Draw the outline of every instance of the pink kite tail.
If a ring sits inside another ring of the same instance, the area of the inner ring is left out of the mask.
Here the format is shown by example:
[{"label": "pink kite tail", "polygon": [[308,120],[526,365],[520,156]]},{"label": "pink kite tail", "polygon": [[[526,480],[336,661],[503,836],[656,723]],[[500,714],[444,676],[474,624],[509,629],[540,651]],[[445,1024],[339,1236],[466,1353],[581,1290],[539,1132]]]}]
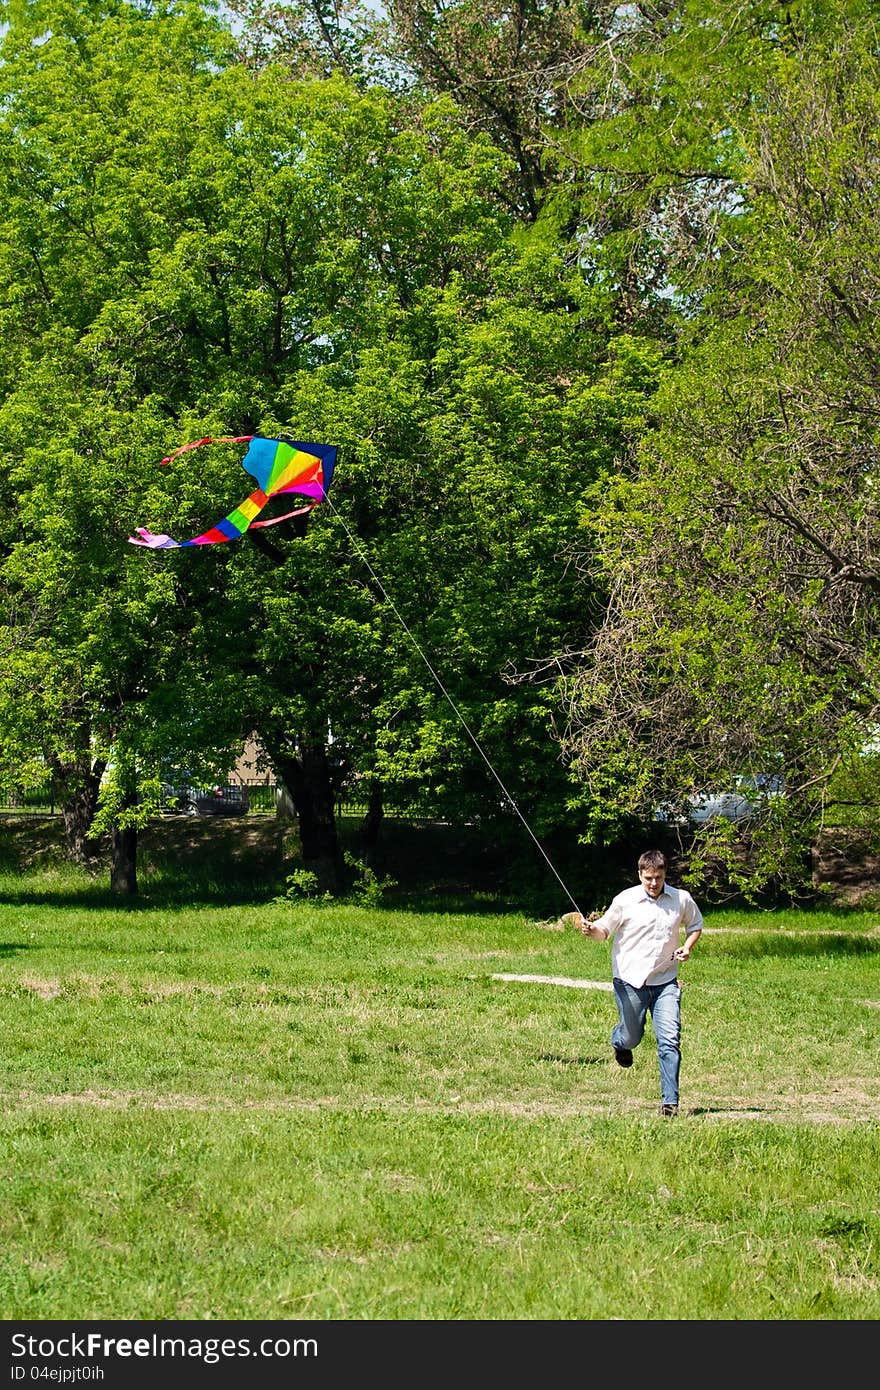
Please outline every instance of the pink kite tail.
[{"label": "pink kite tail", "polygon": [[215,442],[251,442],[255,435],[232,437],[206,437],[182,446],[160,461],[160,465],[166,465],[183,453]]},{"label": "pink kite tail", "polygon": [[314,502],[302,507],[298,508],[281,516],[251,522],[250,529],[265,527],[271,526],[295,517],[313,511],[318,502]]},{"label": "pink kite tail", "polygon": [[173,547],[178,548],[180,544],[167,534],[155,534],[144,528],[135,528],[136,534],[127,538],[129,543],[150,548],[164,548]]}]

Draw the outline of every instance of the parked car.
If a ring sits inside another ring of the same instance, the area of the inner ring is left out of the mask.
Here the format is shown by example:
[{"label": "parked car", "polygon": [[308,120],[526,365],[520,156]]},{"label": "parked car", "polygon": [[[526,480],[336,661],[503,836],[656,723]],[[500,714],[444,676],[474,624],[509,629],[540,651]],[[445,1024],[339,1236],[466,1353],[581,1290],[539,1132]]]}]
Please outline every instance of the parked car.
[{"label": "parked car", "polygon": [[782,789],[782,778],[773,775],[755,776],[744,776],[735,777],[733,790],[709,792],[697,796],[687,803],[687,816],[677,818],[669,807],[657,807],[654,818],[659,821],[703,824],[715,818],[721,818],[736,821],[750,816],[767,797],[779,794]]},{"label": "parked car", "polygon": [[689,817],[693,822],[704,823],[718,817],[735,821],[750,815],[754,807],[754,802],[738,786],[738,790],[706,793],[695,798],[689,803]]},{"label": "parked car", "polygon": [[179,790],[176,799],[176,807],[178,811],[191,816],[243,816],[249,813],[249,798],[247,786],[239,784],[217,785],[210,788],[185,787]]}]

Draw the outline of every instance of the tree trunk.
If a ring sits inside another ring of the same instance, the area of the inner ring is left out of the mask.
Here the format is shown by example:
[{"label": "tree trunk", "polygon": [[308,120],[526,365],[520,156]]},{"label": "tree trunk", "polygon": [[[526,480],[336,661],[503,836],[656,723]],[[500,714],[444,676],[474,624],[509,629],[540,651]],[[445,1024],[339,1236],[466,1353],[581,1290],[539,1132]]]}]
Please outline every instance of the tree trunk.
[{"label": "tree trunk", "polygon": [[371,782],[368,797],[368,808],[359,828],[359,842],[364,863],[370,866],[374,858],[378,845],[381,826],[384,816],[383,788],[380,782]]},{"label": "tree trunk", "polygon": [[102,778],[107,764],[102,760],[94,763],[82,761],[73,765],[64,765],[58,762],[52,764],[53,792],[62,806],[62,814],[68,855],[75,863],[86,864],[93,862],[98,855],[99,841],[89,834],[95,816]]},{"label": "tree trunk", "polygon": [[272,748],[270,741],[264,740],[278,775],[289,793],[296,811],[304,866],[317,876],[319,891],[336,894],[342,890],[345,878],[343,858],[338,840],[334,809],[334,797],[326,747],[323,743],[300,742],[297,756]]},{"label": "tree trunk", "polygon": [[111,869],[110,886],[113,893],[122,896],[134,896],[138,893],[137,878],[137,847],[138,833],[135,827],[113,827],[111,834]]}]

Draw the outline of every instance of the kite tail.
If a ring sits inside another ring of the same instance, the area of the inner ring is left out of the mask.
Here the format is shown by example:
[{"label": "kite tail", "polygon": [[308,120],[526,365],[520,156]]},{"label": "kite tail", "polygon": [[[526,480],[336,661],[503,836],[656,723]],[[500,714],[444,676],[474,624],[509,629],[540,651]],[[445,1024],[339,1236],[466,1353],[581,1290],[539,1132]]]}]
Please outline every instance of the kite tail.
[{"label": "kite tail", "polygon": [[136,534],[127,538],[129,543],[150,548],[167,548],[172,547],[177,548],[182,544],[166,534],[155,534],[144,528],[135,528]]},{"label": "kite tail", "polygon": [[252,441],[255,437],[254,435],[232,437],[225,436],[219,437],[207,437],[185,444],[160,461],[160,465],[165,465],[169,463],[175,458],[187,451],[193,450],[207,444],[221,442],[239,443]]}]

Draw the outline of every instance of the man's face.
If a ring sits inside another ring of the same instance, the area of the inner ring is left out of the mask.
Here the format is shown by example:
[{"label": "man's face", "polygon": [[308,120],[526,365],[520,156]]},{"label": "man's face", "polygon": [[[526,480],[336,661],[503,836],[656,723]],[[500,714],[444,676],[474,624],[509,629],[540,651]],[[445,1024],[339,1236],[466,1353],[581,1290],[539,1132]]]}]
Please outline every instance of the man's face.
[{"label": "man's face", "polygon": [[665,884],[666,872],[664,868],[645,867],[639,871],[640,880],[648,895],[656,899],[662,892]]}]

